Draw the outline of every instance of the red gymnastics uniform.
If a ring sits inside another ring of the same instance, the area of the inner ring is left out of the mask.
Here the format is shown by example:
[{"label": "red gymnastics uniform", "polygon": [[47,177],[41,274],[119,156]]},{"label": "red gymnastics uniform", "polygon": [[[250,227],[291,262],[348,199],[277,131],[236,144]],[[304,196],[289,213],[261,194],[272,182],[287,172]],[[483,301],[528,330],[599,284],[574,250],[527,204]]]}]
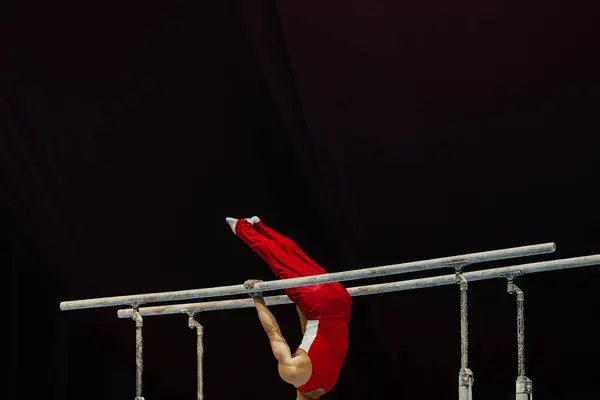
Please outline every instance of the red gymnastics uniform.
[{"label": "red gymnastics uniform", "polygon": [[[350,318],[352,300],[346,289],[338,282],[285,289],[287,295],[305,315],[307,323],[303,339],[299,348],[307,352],[312,364],[312,373],[308,382],[297,389],[304,394],[319,388],[329,392],[336,383],[346,356],[348,344],[348,326]],[[239,219],[236,224],[235,233],[258,254],[266,261],[279,279],[287,279],[328,273],[304,253],[295,242],[273,230],[260,221],[253,224],[244,219]]]}]

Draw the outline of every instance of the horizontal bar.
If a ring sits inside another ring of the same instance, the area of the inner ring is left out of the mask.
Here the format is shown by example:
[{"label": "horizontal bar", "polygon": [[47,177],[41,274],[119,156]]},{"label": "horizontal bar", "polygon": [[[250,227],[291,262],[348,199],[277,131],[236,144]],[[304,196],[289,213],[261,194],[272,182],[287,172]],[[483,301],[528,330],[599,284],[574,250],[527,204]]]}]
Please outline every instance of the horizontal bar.
[{"label": "horizontal bar", "polygon": [[[600,254],[594,255],[534,263],[470,272],[461,274],[470,282],[498,278],[511,278],[521,275],[550,271],[582,267],[600,264]],[[350,296],[361,296],[433,287],[456,284],[456,274],[448,275],[364,286],[348,288]],[[221,310],[254,307],[253,299],[236,299],[234,300],[214,301],[191,304],[178,304],[138,308],[139,313],[143,316],[151,316],[183,313],[184,312],[200,312]],[[273,296],[264,298],[267,305],[291,304],[291,300],[285,295]],[[132,309],[122,309],[117,312],[119,318],[132,318]]]},{"label": "horizontal bar", "polygon": [[554,243],[542,244],[475,253],[456,256],[376,267],[283,280],[270,281],[255,285],[253,289],[246,289],[243,284],[210,288],[124,296],[110,297],[83,300],[60,302],[60,310],[69,310],[100,307],[149,303],[155,302],[172,301],[241,294],[246,293],[261,292],[340,281],[352,280],[404,273],[465,265],[476,263],[514,258],[555,252],[556,247]]}]

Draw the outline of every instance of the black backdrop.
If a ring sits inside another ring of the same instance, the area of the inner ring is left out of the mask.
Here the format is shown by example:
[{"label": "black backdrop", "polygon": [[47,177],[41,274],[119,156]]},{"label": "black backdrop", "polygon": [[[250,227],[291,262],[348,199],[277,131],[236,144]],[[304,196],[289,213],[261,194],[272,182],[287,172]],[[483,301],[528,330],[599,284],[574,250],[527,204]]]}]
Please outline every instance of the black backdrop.
[{"label": "black backdrop", "polygon": [[[1,260],[11,270],[11,398],[96,399],[132,399],[135,393],[134,323],[116,318],[114,308],[60,313],[58,303],[64,300],[234,284],[251,277],[271,279],[267,266],[227,230],[224,217],[257,215],[291,237],[330,272],[550,241],[558,243],[556,254],[530,258],[527,262],[599,253],[598,100],[597,26],[592,26],[593,10],[582,3],[529,1],[316,2],[208,1],[157,3],[18,2],[3,10],[0,108]],[[350,351],[339,384],[327,399],[358,398],[455,399],[459,359],[458,288],[449,287],[358,298],[354,302]],[[589,268],[519,278],[526,295],[528,372],[537,397],[548,400],[598,397],[598,269]],[[198,319],[205,327],[205,398],[293,398],[293,390],[280,380],[266,339],[251,309],[202,314]],[[475,396],[488,400],[512,398],[516,371],[515,308],[502,280],[471,284],[470,321],[471,366],[475,374]],[[182,315],[145,319],[145,398],[151,400],[195,397],[195,336]],[[273,308],[293,348],[301,339],[295,312],[289,306]]]}]

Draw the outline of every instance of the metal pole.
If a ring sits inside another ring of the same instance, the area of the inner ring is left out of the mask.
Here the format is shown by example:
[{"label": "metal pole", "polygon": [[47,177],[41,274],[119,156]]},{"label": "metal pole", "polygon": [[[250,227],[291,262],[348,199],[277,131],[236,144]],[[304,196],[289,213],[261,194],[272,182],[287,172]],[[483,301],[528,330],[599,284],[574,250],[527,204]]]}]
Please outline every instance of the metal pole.
[{"label": "metal pole", "polygon": [[515,284],[513,279],[508,279],[507,289],[508,293],[516,295],[517,303],[517,344],[518,356],[517,369],[516,392],[516,400],[532,400],[532,381],[526,376],[525,367],[525,326],[524,303],[524,292]]},{"label": "metal pole", "polygon": [[[499,278],[504,278],[517,274],[521,275],[596,265],[600,265],[600,255],[594,255],[511,266],[463,273],[461,275],[470,282]],[[386,283],[347,288],[351,297],[388,293],[457,284],[456,274],[445,275]],[[162,305],[150,307],[143,307],[138,310],[142,316],[154,316],[185,313],[190,312],[201,312],[254,307],[253,299],[241,299],[210,301],[197,303]],[[265,303],[269,306],[293,303],[286,295],[264,297]],[[122,309],[117,312],[118,318],[132,318],[132,309]]]},{"label": "metal pole", "polygon": [[143,338],[142,333],[143,323],[143,319],[137,308],[133,308],[133,319],[136,323],[136,396],[135,400],[145,400],[142,396],[142,384],[143,362]]},{"label": "metal pole", "polygon": [[203,371],[202,367],[203,361],[203,329],[202,325],[197,322],[194,318],[195,313],[189,313],[188,326],[192,329],[196,328],[197,338],[197,400],[203,400]]},{"label": "metal pole", "polygon": [[229,286],[168,292],[121,296],[61,302],[60,306],[61,310],[69,310],[122,305],[134,302],[138,304],[167,301],[175,301],[199,298],[256,293],[303,286],[308,286],[339,281],[372,278],[382,276],[445,268],[449,267],[453,268],[459,265],[464,265],[551,253],[555,251],[555,243],[545,243],[547,244],[533,245],[490,251],[412,262],[324,274],[305,277],[265,282],[256,285],[251,289],[247,289],[242,284]]},{"label": "metal pole", "polygon": [[474,380],[473,373],[468,367],[468,282],[462,274],[462,268],[456,268],[456,280],[460,287],[460,306],[461,340],[461,367],[459,374],[458,394],[459,400],[472,400],[472,387]]}]

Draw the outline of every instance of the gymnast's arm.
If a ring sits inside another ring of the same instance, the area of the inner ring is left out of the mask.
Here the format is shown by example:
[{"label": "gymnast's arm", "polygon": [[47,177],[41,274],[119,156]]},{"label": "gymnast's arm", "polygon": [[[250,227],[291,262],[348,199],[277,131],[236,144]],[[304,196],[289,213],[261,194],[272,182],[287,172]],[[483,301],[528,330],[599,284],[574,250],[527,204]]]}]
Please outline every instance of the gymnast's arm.
[{"label": "gymnast's arm", "polygon": [[282,335],[278,324],[275,318],[266,305],[264,299],[261,297],[253,297],[254,301],[260,321],[269,339],[273,353],[280,365],[295,367],[293,358],[289,347]]},{"label": "gymnast's arm", "polygon": [[[262,325],[269,338],[273,354],[278,361],[278,367],[279,373],[282,379],[287,382],[293,384],[296,379],[301,375],[297,364],[298,360],[292,356],[290,349],[282,334],[278,324],[275,318],[267,307],[261,293],[250,294],[254,301],[259,318]],[[263,281],[252,279],[245,281],[244,286],[248,289],[253,288],[255,284]]]}]

